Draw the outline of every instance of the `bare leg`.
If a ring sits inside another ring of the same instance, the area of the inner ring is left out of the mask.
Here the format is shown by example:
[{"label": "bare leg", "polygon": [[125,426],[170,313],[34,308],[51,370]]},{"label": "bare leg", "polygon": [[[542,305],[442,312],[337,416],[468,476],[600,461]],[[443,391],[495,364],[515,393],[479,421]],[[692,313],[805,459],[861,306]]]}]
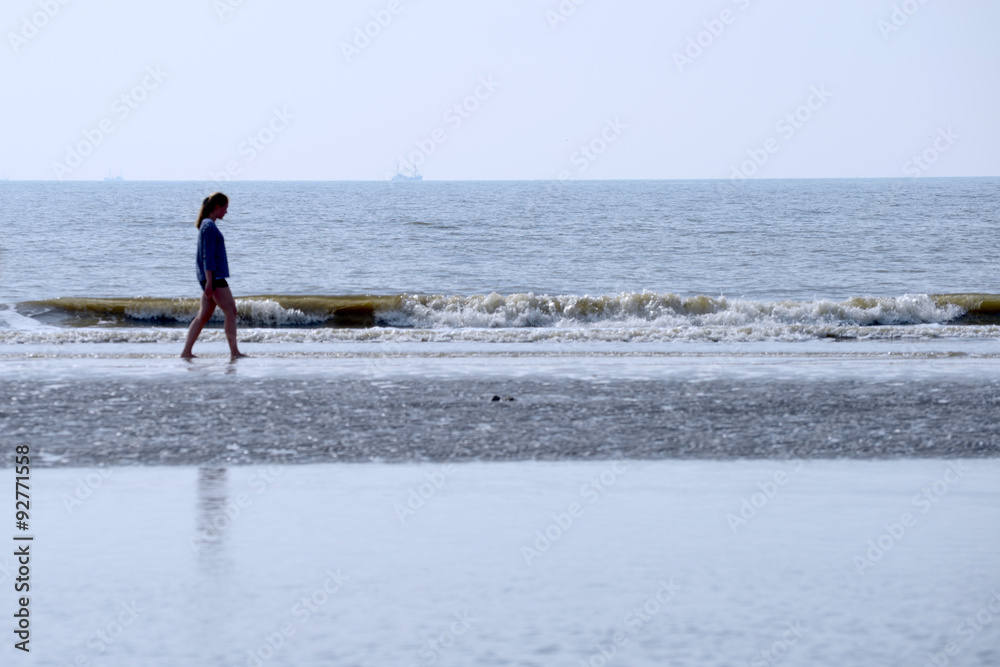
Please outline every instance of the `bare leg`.
[{"label": "bare leg", "polygon": [[200,308],[198,313],[190,325],[184,349],[180,357],[188,359],[193,358],[192,349],[194,344],[204,327],[211,318],[216,306],[215,301],[207,298],[202,292]]},{"label": "bare leg", "polygon": [[237,324],[238,314],[234,298],[229,287],[214,289],[215,301],[225,314],[225,322],[224,327],[232,358],[239,358],[247,356],[239,351],[237,344]]}]

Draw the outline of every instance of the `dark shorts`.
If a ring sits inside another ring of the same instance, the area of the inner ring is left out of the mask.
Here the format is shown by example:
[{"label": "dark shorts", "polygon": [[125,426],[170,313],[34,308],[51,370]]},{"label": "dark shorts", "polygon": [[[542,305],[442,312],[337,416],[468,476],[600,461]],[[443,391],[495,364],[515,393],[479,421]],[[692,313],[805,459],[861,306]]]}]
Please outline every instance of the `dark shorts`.
[{"label": "dark shorts", "polygon": [[[225,278],[221,278],[214,278],[212,283],[213,289],[224,288],[229,286]],[[203,291],[205,289],[206,281],[203,280],[199,282]]]}]

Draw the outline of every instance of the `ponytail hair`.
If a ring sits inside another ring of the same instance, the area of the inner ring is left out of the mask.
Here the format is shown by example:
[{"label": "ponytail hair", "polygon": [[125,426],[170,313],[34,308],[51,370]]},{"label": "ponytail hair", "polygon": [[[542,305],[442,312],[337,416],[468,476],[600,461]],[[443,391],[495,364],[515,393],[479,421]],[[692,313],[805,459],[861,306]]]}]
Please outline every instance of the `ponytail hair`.
[{"label": "ponytail hair", "polygon": [[219,206],[228,206],[229,201],[227,196],[220,192],[216,192],[204,199],[196,222],[196,228],[200,229],[200,225],[204,219],[208,218],[211,213]]}]

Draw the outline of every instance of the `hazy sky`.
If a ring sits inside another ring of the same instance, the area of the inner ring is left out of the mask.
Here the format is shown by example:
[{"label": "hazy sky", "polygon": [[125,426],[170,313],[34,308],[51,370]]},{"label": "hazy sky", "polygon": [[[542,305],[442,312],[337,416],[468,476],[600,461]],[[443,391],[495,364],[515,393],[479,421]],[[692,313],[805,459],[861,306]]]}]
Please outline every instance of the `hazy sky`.
[{"label": "hazy sky", "polygon": [[128,180],[233,178],[349,180],[385,179],[400,158],[417,160],[427,179],[581,179],[730,178],[736,168],[753,177],[1000,176],[1000,3],[995,0],[738,0],[674,1],[632,0],[371,0],[359,1],[178,0],[147,2],[116,0],[5,0],[1,16],[0,88],[3,92],[0,175],[15,179],[93,179],[121,170]]}]

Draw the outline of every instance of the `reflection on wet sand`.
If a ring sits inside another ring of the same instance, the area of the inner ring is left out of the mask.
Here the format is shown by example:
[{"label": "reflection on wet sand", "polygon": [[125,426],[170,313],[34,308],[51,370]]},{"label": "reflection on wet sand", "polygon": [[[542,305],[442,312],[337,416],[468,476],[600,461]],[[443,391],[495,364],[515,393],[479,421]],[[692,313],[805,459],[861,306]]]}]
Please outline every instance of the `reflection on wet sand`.
[{"label": "reflection on wet sand", "polygon": [[197,552],[199,564],[207,571],[217,572],[221,567],[226,535],[232,519],[226,513],[228,477],[228,469],[221,467],[200,467],[198,471],[197,492],[196,533],[192,540],[192,548]]}]

